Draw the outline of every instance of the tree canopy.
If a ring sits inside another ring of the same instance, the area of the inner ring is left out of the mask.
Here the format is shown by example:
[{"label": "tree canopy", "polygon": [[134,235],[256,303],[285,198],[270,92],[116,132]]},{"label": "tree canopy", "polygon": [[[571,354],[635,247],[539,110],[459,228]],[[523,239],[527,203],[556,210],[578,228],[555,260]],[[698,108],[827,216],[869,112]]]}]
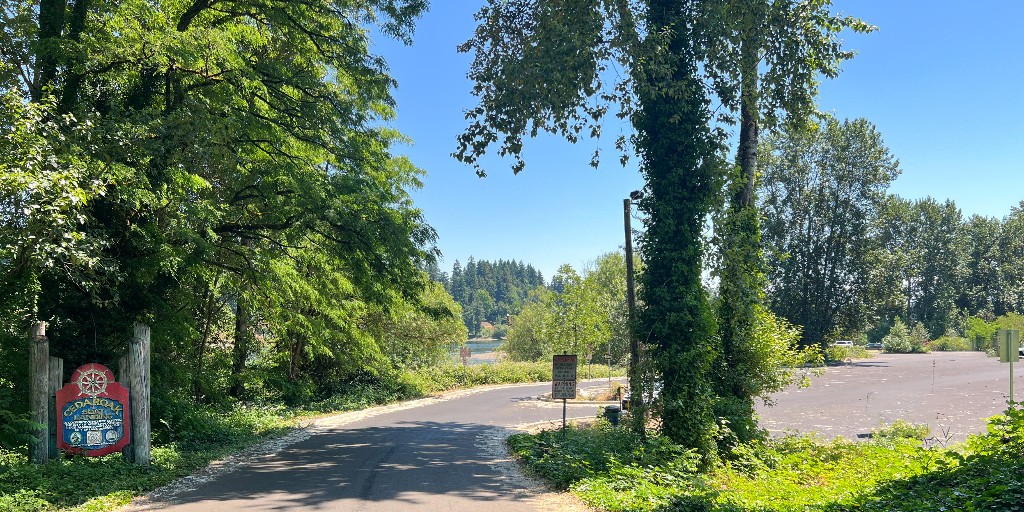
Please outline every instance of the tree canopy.
[{"label": "tree canopy", "polygon": [[[3,276],[4,361],[19,350],[28,320],[47,320],[54,353],[75,362],[116,360],[133,321],[152,323],[158,392],[191,385],[196,398],[225,393],[222,374],[242,375],[257,353],[290,382],[311,382],[310,375],[329,370],[333,381],[386,365],[379,347],[359,329],[369,311],[397,311],[408,305],[438,311],[437,291],[428,287],[422,271],[435,258],[434,234],[407,193],[419,185],[420,170],[390,152],[403,136],[381,125],[395,114],[385,62],[370,52],[370,27],[409,42],[415,20],[427,5],[424,0],[339,1],[189,0],[151,1],[41,0],[37,2],[3,2],[0,12],[0,128],[0,272]],[[215,337],[226,332],[233,365],[204,366],[226,343]],[[207,371],[194,374],[183,362]],[[231,384],[234,395],[245,388]]]},{"label": "tree canopy", "polygon": [[863,119],[841,121],[825,117],[820,124],[794,128],[771,137],[763,144],[761,157],[762,177],[760,205],[765,221],[763,227],[768,272],[769,300],[773,311],[803,328],[806,344],[823,344],[833,331],[849,333],[863,330],[868,289],[871,285],[869,261],[874,256],[869,234],[885,201],[888,187],[900,173],[899,164],[871,123]]}]

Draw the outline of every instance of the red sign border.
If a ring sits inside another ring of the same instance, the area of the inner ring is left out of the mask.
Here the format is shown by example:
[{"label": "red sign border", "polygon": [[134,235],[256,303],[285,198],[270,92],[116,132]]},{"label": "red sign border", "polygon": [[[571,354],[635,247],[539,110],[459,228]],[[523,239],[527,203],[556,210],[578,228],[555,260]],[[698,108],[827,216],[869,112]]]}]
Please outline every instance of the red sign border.
[{"label": "red sign border", "polygon": [[[121,451],[124,447],[130,444],[131,436],[131,422],[129,390],[115,380],[113,372],[105,366],[97,363],[89,363],[78,368],[72,373],[70,381],[56,392],[57,445],[60,450],[69,453],[82,453],[88,456],[101,456]],[[123,417],[123,423],[124,435],[117,443],[97,450],[86,450],[82,448],[68,445],[64,440],[64,425],[61,414],[64,408],[68,403],[83,397],[83,396],[109,398],[119,402],[124,406]],[[84,394],[77,382],[82,374],[88,370],[100,370],[107,378],[107,383],[104,392],[94,395]]]}]

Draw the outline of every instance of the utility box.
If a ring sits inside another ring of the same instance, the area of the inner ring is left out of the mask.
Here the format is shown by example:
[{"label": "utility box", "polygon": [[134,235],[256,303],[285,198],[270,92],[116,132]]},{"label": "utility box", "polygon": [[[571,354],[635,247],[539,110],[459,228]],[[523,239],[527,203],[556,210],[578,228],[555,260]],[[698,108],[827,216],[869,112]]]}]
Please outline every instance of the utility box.
[{"label": "utility box", "polygon": [[608,420],[611,425],[616,426],[620,423],[619,422],[621,411],[620,406],[616,405],[609,405],[604,408],[604,416],[606,420]]}]

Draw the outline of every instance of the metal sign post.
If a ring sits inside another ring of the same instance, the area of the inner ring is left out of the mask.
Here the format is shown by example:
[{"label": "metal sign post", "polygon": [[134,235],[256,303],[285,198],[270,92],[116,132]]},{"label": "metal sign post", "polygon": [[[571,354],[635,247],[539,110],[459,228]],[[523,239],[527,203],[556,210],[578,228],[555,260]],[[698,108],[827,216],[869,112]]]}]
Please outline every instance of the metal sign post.
[{"label": "metal sign post", "polygon": [[552,369],[552,399],[563,399],[563,432],[566,428],[567,400],[576,398],[577,391],[576,387],[577,371],[577,355],[564,354],[553,356]]},{"label": "metal sign post", "polygon": [[1015,402],[1014,389],[1014,381],[1013,368],[1014,364],[1020,360],[1019,350],[1020,344],[1020,331],[1016,329],[1000,329],[997,334],[998,350],[1000,361],[1010,363],[1009,388],[1009,399],[1011,404]]}]

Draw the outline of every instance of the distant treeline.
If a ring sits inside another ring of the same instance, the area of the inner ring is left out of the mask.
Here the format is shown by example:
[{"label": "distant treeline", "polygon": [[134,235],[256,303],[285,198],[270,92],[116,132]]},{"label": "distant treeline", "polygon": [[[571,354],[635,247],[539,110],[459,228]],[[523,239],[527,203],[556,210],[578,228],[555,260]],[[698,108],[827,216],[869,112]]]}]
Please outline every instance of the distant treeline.
[{"label": "distant treeline", "polygon": [[498,259],[497,263],[485,260],[476,261],[471,255],[464,266],[456,259],[449,275],[434,265],[429,272],[433,280],[442,283],[455,301],[462,306],[464,322],[470,333],[475,335],[481,333],[480,323],[485,321],[498,325],[507,325],[507,315],[513,315],[519,312],[529,296],[531,290],[545,285],[543,274],[531,265],[519,261]]}]

